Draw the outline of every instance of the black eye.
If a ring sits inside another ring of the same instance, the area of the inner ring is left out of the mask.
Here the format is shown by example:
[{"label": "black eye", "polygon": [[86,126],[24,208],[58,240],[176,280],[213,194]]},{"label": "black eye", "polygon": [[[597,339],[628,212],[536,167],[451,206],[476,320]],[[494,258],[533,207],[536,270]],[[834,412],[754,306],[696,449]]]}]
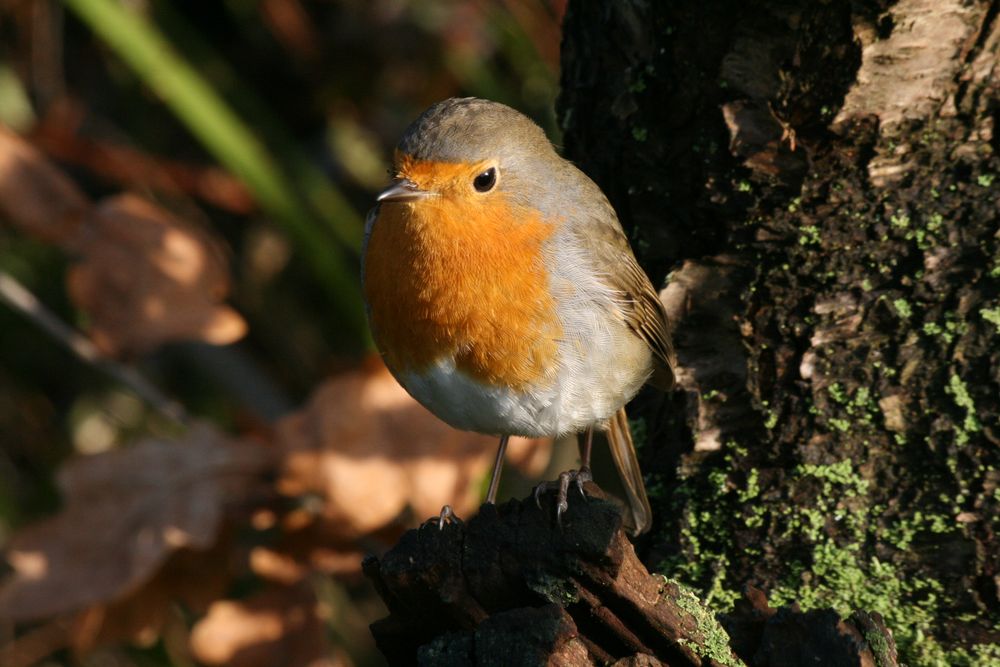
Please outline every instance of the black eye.
[{"label": "black eye", "polygon": [[476,190],[482,193],[487,192],[495,186],[496,182],[496,168],[490,168],[477,176],[474,180],[473,184]]}]

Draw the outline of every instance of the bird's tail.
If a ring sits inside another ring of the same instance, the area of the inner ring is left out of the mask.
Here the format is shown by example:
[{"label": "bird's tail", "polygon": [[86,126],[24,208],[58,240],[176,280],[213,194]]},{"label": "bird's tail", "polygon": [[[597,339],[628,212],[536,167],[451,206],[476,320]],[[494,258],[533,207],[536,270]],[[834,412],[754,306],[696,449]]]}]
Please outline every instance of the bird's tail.
[{"label": "bird's tail", "polygon": [[626,522],[636,535],[646,532],[651,526],[652,514],[637,456],[624,407],[621,407],[609,421],[608,425],[607,436],[613,459],[623,483],[627,498],[630,512],[626,515]]}]

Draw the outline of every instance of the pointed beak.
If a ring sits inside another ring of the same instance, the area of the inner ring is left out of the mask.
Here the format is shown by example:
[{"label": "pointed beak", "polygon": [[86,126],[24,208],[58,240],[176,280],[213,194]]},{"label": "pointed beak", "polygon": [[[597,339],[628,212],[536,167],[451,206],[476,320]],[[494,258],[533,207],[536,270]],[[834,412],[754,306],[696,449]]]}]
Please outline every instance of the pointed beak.
[{"label": "pointed beak", "polygon": [[410,201],[426,197],[433,194],[427,191],[419,189],[415,183],[407,179],[399,179],[379,194],[376,198],[376,202],[399,201]]}]

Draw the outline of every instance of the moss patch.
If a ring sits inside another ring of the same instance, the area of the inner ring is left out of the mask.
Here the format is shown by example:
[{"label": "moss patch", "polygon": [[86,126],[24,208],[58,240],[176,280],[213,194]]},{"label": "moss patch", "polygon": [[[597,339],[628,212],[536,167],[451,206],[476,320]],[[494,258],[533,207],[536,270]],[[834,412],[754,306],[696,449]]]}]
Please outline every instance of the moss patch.
[{"label": "moss patch", "polygon": [[699,644],[682,639],[681,643],[691,649],[700,656],[714,660],[727,667],[745,667],[745,663],[734,654],[729,645],[730,638],[728,634],[718,621],[713,610],[705,603],[700,600],[694,591],[680,582],[664,577],[665,583],[677,585],[678,593],[676,600],[678,606],[692,616],[697,626],[698,632],[703,639],[703,643]]}]

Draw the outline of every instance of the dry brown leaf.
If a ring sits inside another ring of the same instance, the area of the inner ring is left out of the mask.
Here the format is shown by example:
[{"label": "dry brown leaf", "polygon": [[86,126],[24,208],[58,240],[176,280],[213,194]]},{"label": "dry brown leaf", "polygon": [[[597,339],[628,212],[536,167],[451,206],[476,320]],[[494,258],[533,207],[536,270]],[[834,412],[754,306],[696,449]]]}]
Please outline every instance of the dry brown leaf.
[{"label": "dry brown leaf", "polygon": [[253,572],[264,579],[278,583],[291,584],[299,581],[314,572],[342,578],[351,578],[360,575],[362,560],[373,544],[379,542],[390,544],[396,541],[402,531],[398,529],[385,531],[386,535],[378,534],[367,536],[365,545],[345,540],[336,526],[300,510],[292,513],[283,520],[280,542],[270,547],[258,547],[251,550],[250,565]]},{"label": "dry brown leaf", "polygon": [[379,360],[334,378],[319,386],[306,407],[278,424],[276,441],[285,458],[285,468],[278,489],[288,495],[318,494],[324,500],[320,513],[342,539],[355,539],[391,523],[408,505],[419,518],[435,516],[444,504],[450,504],[460,516],[474,512],[480,499],[480,484],[491,465],[497,438],[458,431],[440,421],[408,395]]},{"label": "dry brown leaf", "polygon": [[82,259],[68,273],[68,289],[73,302],[90,316],[90,333],[95,343],[105,351],[116,356],[143,354],[166,342],[180,340],[199,340],[215,344],[228,344],[245,335],[246,323],[236,312],[221,302],[229,292],[229,274],[224,255],[213,240],[157,205],[132,194],[125,194],[104,200],[93,210],[87,222],[87,234],[78,249]]},{"label": "dry brown leaf", "polygon": [[270,451],[257,444],[231,440],[209,426],[202,424],[191,429],[182,441],[147,439],[125,449],[74,459],[60,471],[59,482],[65,505],[58,515],[20,530],[10,542],[7,557],[15,572],[0,588],[0,618],[16,623],[81,610],[89,606],[117,601],[133,593],[155,576],[173,552],[183,549],[206,551],[216,543],[226,508],[245,500],[271,462]]},{"label": "dry brown leaf", "polygon": [[86,195],[41,153],[16,134],[0,125],[0,219],[6,219],[23,232],[66,247],[73,247],[82,221],[92,204]]},{"label": "dry brown leaf", "polygon": [[68,636],[69,644],[77,654],[85,654],[98,647],[128,642],[147,647],[159,638],[175,605],[182,604],[189,612],[204,613],[210,605],[225,594],[230,578],[233,545],[227,530],[209,551],[181,549],[173,553],[154,577],[137,590],[124,598],[108,604],[94,605],[78,615]]},{"label": "dry brown leaf", "polygon": [[67,95],[59,98],[48,105],[30,133],[30,141],[48,156],[62,163],[82,168],[90,174],[125,190],[152,191],[171,197],[197,197],[214,206],[238,215],[250,215],[258,208],[252,196],[241,181],[218,166],[198,164],[144,152],[126,143],[118,143],[105,137],[92,137],[80,129],[93,121],[84,102]]},{"label": "dry brown leaf", "polygon": [[276,664],[291,667],[333,667],[347,664],[343,658],[334,655],[328,643],[317,600],[308,584],[302,584],[295,586],[274,586],[246,600],[239,601],[225,600],[214,603],[206,616],[195,625],[190,638],[190,646],[195,659],[209,665],[228,665],[232,667],[269,667]]},{"label": "dry brown leaf", "polygon": [[247,323],[232,309],[221,303],[229,291],[228,264],[216,241],[154,204],[130,193],[109,198],[94,206],[87,196],[40,152],[18,136],[0,125],[0,219],[6,219],[25,232],[80,255],[80,261],[68,272],[68,289],[73,302],[90,315],[93,341],[105,352],[118,356],[142,354],[172,340],[199,340],[215,344],[228,344],[244,336]]}]

